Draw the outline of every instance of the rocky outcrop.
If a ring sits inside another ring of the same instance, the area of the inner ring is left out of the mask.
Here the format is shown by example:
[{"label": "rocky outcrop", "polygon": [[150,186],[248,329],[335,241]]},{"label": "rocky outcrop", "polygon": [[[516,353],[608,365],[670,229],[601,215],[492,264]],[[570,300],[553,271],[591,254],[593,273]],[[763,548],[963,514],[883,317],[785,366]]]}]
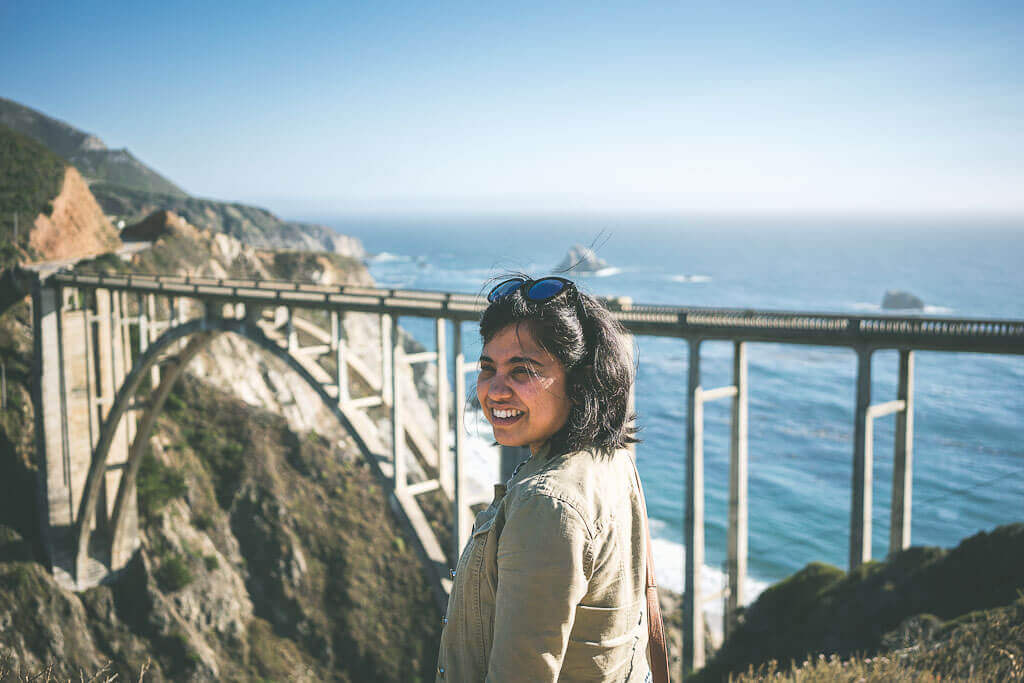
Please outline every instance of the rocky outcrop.
[{"label": "rocky outcrop", "polygon": [[30,245],[45,261],[78,258],[112,251],[121,245],[116,229],[111,224],[95,200],[78,171],[72,167],[67,167],[60,193],[53,201],[53,208],[50,215],[40,214],[36,216],[30,236]]},{"label": "rocky outcrop", "polygon": [[581,244],[575,244],[569,250],[564,258],[555,268],[555,272],[559,273],[580,274],[595,274],[609,267],[606,261],[597,256],[593,250]]},{"label": "rocky outcrop", "polygon": [[106,213],[129,224],[137,222],[159,209],[172,211],[200,229],[229,235],[249,246],[267,249],[285,249],[311,251],[327,251],[355,258],[363,258],[365,253],[359,239],[338,234],[323,225],[285,221],[265,209],[247,205],[199,198],[137,191],[108,183],[94,183],[91,188]]},{"label": "rocky outcrop", "polygon": [[922,299],[909,292],[901,290],[887,290],[883,298],[882,308],[889,310],[923,310],[925,305]]}]

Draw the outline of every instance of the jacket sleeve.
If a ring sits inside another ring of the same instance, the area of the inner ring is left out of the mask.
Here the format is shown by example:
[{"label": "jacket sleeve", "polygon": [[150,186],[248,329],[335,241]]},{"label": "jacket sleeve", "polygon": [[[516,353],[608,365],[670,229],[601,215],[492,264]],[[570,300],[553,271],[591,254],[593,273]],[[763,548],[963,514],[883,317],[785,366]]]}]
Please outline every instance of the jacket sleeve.
[{"label": "jacket sleeve", "polygon": [[576,509],[563,501],[541,494],[532,494],[512,505],[499,541],[497,555],[498,573],[493,646],[490,654],[486,681],[490,683],[513,681],[557,681],[574,620],[576,607],[586,593],[590,563],[588,529]]}]

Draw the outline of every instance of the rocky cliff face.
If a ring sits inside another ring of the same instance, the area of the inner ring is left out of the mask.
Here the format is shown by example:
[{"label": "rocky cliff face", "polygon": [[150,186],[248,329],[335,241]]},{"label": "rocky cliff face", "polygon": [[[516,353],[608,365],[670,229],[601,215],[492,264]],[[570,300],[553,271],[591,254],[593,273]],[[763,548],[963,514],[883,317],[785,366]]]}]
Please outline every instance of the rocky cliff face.
[{"label": "rocky cliff face", "polygon": [[51,215],[40,213],[35,217],[29,239],[29,244],[42,261],[59,260],[89,256],[107,252],[118,248],[121,244],[117,231],[110,223],[92,195],[78,171],[73,167],[67,167],[60,192],[53,201]]},{"label": "rocky cliff face", "polygon": [[170,210],[183,217],[191,224],[201,229],[227,234],[250,246],[267,249],[286,249],[312,251],[326,251],[361,259],[366,255],[358,239],[338,234],[326,227],[313,224],[285,221],[264,209],[247,205],[186,196],[178,196],[134,190],[106,182],[92,183],[91,189],[107,214],[131,224],[158,210]]}]

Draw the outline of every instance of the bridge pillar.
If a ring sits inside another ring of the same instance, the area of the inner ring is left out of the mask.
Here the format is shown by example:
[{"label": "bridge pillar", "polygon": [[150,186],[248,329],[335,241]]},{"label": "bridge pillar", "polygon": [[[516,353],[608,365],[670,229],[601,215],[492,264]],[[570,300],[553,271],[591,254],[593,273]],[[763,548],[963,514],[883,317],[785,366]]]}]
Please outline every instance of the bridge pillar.
[{"label": "bridge pillar", "polygon": [[736,391],[732,401],[732,419],[731,432],[727,567],[728,571],[728,594],[724,622],[724,634],[727,638],[735,628],[737,611],[745,603],[748,547],[748,382],[746,344],[737,341],[734,345],[733,380]]},{"label": "bridge pillar", "polygon": [[911,513],[913,458],[913,432],[914,356],[912,350],[899,350],[898,400],[903,402],[903,409],[896,414],[896,431],[895,440],[889,553],[894,553],[911,546]]},{"label": "bridge pillar", "polygon": [[347,351],[347,344],[344,334],[344,314],[332,310],[331,317],[331,347],[336,355],[336,371],[337,397],[338,404],[341,405],[350,399]]},{"label": "bridge pillar", "polygon": [[69,457],[66,438],[64,375],[60,312],[60,293],[58,288],[37,286],[33,290],[34,345],[33,388],[36,446],[44,476],[40,477],[42,503],[39,507],[42,535],[54,569],[60,563],[56,551],[70,539],[70,529],[74,521],[74,506]]},{"label": "bridge pillar", "polygon": [[387,314],[380,314],[380,348],[381,370],[381,398],[384,404],[389,404],[392,399],[391,395],[392,385],[392,374],[394,370],[392,366],[391,339],[392,334],[391,316]]},{"label": "bridge pillar", "polygon": [[455,390],[454,394],[456,427],[454,431],[455,438],[453,516],[453,531],[452,536],[454,545],[453,556],[458,558],[469,536],[471,523],[466,495],[464,475],[466,453],[465,442],[466,368],[462,340],[461,323],[456,318],[453,322],[454,369]]},{"label": "bridge pillar", "polygon": [[688,365],[688,405],[685,510],[685,568],[683,606],[683,674],[704,667],[704,622],[702,614],[701,575],[704,562],[704,512],[703,405],[700,372],[700,339],[690,339]]},{"label": "bridge pillar", "polygon": [[[145,337],[147,348],[157,337],[159,333],[156,327],[157,308],[155,295],[148,293],[145,297],[146,316],[147,320]],[[154,364],[150,371],[150,381],[152,387],[157,387],[160,382],[160,370],[158,364]],[[140,329],[140,336],[143,334]]]},{"label": "bridge pillar", "polygon": [[854,432],[854,443],[849,558],[850,571],[854,569],[871,558],[873,458],[873,421],[870,414],[871,394],[871,362],[872,350],[862,347],[857,349],[858,364]]},{"label": "bridge pillar", "polygon": [[401,409],[400,372],[402,356],[401,339],[398,326],[398,316],[392,316],[391,321],[391,330],[388,336],[392,341],[390,352],[391,380],[391,407],[392,443],[394,487],[397,493],[405,489],[408,483],[408,464],[406,459],[405,436],[405,431]]},{"label": "bridge pillar", "polygon": [[437,359],[436,364],[436,370],[437,412],[436,417],[438,468],[438,478],[443,491],[451,498],[453,493],[450,456],[448,444],[449,420],[448,374],[447,369],[448,352],[446,340],[446,328],[447,322],[443,317],[435,320],[435,335]]}]

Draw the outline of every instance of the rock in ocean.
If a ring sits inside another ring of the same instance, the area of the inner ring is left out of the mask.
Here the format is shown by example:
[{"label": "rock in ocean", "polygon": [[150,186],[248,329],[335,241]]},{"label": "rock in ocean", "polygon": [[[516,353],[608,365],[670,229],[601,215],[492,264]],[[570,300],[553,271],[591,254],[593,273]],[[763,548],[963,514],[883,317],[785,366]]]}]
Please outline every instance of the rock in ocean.
[{"label": "rock in ocean", "polygon": [[901,290],[887,290],[884,296],[882,304],[882,309],[895,309],[906,310],[910,309],[919,310],[924,310],[924,304],[923,300],[911,293]]}]

